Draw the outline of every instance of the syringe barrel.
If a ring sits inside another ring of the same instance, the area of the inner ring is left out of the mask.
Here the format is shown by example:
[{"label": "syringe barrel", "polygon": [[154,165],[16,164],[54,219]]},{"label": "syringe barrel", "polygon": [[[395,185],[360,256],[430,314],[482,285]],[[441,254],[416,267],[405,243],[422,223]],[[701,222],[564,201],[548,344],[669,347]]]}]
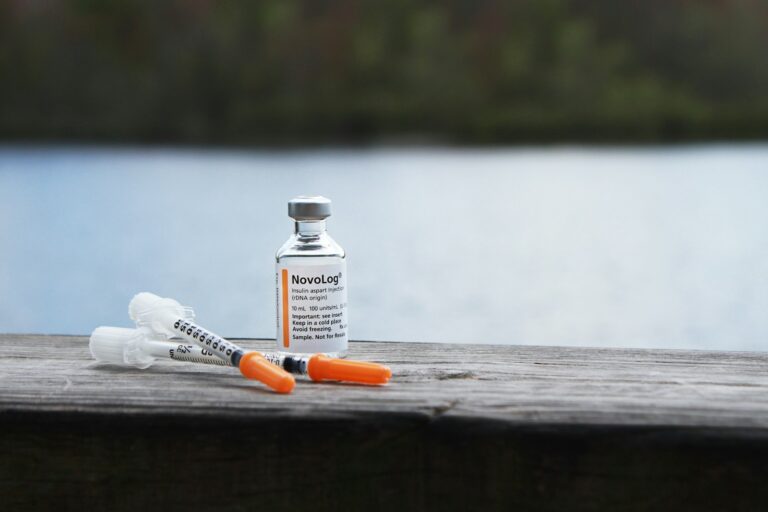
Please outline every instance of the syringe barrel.
[{"label": "syringe barrel", "polygon": [[181,343],[165,342],[156,342],[159,348],[163,349],[164,357],[177,361],[217,365],[222,366],[232,366],[231,360],[224,360],[216,356],[210,351],[199,346]]},{"label": "syringe barrel", "polygon": [[180,340],[172,341],[148,340],[144,342],[144,348],[145,352],[158,359],[168,359],[183,362],[190,362],[223,366],[232,366],[231,362],[227,360],[223,360],[215,356],[212,352],[197,345],[185,343]]},{"label": "syringe barrel", "polygon": [[[232,366],[231,362],[217,357],[209,350],[196,345],[191,345],[169,341],[158,341],[153,343],[152,355],[159,358],[169,358],[177,361]],[[283,353],[262,352],[262,357],[272,364],[290,373],[297,375],[307,375],[310,356],[301,356]]]},{"label": "syringe barrel", "polygon": [[240,360],[245,352],[235,344],[209,331],[189,320],[179,317],[177,319],[169,318],[170,328],[174,334],[203,348],[208,350],[221,359],[230,362],[234,367],[239,367]]}]

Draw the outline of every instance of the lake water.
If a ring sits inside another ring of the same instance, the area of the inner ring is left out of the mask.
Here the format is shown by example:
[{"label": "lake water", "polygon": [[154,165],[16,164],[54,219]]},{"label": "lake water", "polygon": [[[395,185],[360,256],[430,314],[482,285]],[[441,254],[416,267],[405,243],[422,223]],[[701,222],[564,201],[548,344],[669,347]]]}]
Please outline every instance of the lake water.
[{"label": "lake water", "polygon": [[127,304],[134,293],[145,290],[172,297],[195,308],[200,322],[225,336],[274,337],[274,252],[290,234],[293,225],[286,214],[286,200],[297,194],[323,194],[335,201],[328,232],[348,251],[350,332],[353,339],[760,350],[768,350],[768,145],[708,145],[646,148],[412,149],[264,151],[65,147],[0,147],[0,331],[86,334],[99,325],[128,325]]}]

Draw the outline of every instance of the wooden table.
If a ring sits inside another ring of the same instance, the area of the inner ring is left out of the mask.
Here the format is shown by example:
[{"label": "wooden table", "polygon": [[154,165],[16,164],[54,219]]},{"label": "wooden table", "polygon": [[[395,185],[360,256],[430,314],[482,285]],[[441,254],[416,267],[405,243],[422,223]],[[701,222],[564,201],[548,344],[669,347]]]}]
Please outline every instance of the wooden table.
[{"label": "wooden table", "polygon": [[[0,335],[0,510],[222,510],[365,511],[514,509],[519,510],[765,510],[768,506],[768,355],[762,353],[361,342],[351,344],[350,357],[388,363],[394,371],[393,382],[385,388],[299,381],[292,396],[275,395],[231,369],[166,361],[145,370],[117,368],[93,362],[84,336]],[[268,350],[274,342],[244,339],[245,347]]]}]

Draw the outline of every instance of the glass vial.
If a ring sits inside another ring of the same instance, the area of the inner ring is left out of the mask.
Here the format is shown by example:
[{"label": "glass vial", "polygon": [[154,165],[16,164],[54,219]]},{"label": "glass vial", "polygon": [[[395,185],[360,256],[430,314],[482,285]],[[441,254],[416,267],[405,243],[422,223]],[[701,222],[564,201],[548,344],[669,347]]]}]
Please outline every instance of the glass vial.
[{"label": "glass vial", "polygon": [[331,200],[321,196],[300,196],[290,200],[288,204],[288,215],[295,220],[295,232],[276,253],[277,346],[280,351],[294,353],[325,353],[337,357],[345,356],[348,344],[347,321],[347,293],[345,252],[326,232],[326,218],[331,215]]}]

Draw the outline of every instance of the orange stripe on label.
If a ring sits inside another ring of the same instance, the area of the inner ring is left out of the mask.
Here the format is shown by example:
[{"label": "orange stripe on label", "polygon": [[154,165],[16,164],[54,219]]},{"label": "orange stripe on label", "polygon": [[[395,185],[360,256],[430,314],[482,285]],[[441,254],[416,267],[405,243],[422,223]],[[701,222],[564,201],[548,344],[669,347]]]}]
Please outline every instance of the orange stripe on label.
[{"label": "orange stripe on label", "polygon": [[282,289],[283,293],[282,297],[283,339],[283,344],[285,348],[288,348],[290,344],[289,319],[288,296],[288,273],[287,269],[282,269]]}]

